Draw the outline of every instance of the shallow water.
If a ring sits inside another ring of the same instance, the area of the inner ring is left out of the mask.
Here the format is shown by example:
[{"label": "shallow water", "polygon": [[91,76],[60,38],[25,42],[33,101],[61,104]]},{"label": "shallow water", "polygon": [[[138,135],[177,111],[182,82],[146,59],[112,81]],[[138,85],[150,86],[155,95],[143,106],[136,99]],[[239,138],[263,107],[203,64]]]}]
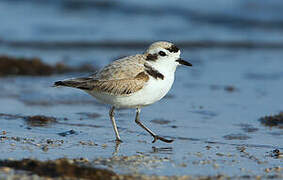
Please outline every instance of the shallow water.
[{"label": "shallow water", "polygon": [[[0,146],[1,159],[13,158],[20,159],[29,157],[44,160],[63,157],[72,158],[86,157],[95,166],[106,167],[122,174],[136,172],[161,175],[210,175],[225,174],[230,176],[282,174],[282,170],[267,172],[266,168],[282,166],[282,158],[272,157],[272,151],[278,149],[283,152],[282,129],[266,127],[259,122],[259,118],[268,115],[276,114],[283,110],[282,97],[283,87],[282,48],[252,48],[190,47],[183,45],[182,50],[182,57],[191,61],[193,68],[180,67],[176,73],[176,80],[169,94],[159,102],[142,109],[141,119],[146,125],[159,134],[175,140],[171,145],[161,142],[151,143],[152,139],[147,133],[134,123],[134,110],[120,110],[115,114],[123,143],[117,146],[114,141],[114,134],[108,115],[109,106],[100,104],[87,94],[79,90],[67,88],[51,88],[52,82],[66,78],[86,75],[86,73],[58,75],[46,77],[11,77],[1,78],[0,111],[1,131]],[[217,7],[193,3],[186,7],[179,4],[163,4],[137,1],[96,5],[96,1],[83,1],[79,9],[71,5],[76,1],[61,1],[57,3],[49,1],[45,4],[14,1],[12,4],[7,1],[0,1],[0,34],[1,40],[0,53],[13,56],[38,57],[51,64],[61,61],[74,66],[88,62],[100,68],[120,56],[143,52],[148,40],[166,39],[178,42],[209,40],[220,41],[263,42],[282,42],[282,11],[276,10],[283,6],[281,1],[264,2],[260,0],[256,5],[251,1],[234,1],[229,3],[218,0]],[[82,46],[76,42],[120,41],[124,42],[131,41],[140,44],[129,49],[118,45],[113,48],[99,48],[94,45]],[[41,115],[55,117],[57,121],[50,121],[34,124],[26,120],[26,116]],[[47,42],[65,42],[68,46],[57,45],[55,48]],[[29,42],[41,42],[44,46],[31,46]],[[130,22],[133,28],[129,34],[126,30]],[[167,7],[169,14],[163,14],[163,7]],[[126,156],[130,159],[117,160],[120,156]],[[109,11],[103,18],[97,14]],[[153,5],[152,9],[146,11],[142,9]],[[162,17],[161,23],[154,23]],[[24,44],[12,44],[20,41]],[[228,20],[223,19],[224,14]],[[223,11],[217,11],[223,7]],[[9,8],[17,11],[12,12]],[[9,21],[5,17],[9,17]]]}]

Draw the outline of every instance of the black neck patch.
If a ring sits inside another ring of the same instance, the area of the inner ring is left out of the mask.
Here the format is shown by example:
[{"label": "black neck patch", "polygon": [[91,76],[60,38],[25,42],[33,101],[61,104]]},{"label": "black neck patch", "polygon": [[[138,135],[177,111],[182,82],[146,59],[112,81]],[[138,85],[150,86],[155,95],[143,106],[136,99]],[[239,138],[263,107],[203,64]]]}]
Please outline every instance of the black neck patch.
[{"label": "black neck patch", "polygon": [[169,48],[166,48],[168,51],[176,53],[180,50],[179,49],[177,46],[173,45]]},{"label": "black neck patch", "polygon": [[156,54],[149,54],[146,56],[146,60],[149,61],[156,61],[158,59],[158,55]]},{"label": "black neck patch", "polygon": [[158,79],[158,78],[162,80],[164,80],[164,75],[162,74],[158,71],[152,67],[148,65],[145,64],[144,67],[145,65],[145,71],[151,76],[156,79]]}]

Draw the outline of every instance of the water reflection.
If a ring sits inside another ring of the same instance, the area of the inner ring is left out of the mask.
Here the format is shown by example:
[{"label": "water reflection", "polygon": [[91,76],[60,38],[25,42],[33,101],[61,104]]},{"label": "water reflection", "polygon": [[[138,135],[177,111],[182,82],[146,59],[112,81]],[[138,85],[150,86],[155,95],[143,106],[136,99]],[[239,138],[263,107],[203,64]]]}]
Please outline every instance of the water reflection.
[{"label": "water reflection", "polygon": [[152,149],[151,153],[154,154],[173,154],[173,147],[157,147],[153,146]]}]

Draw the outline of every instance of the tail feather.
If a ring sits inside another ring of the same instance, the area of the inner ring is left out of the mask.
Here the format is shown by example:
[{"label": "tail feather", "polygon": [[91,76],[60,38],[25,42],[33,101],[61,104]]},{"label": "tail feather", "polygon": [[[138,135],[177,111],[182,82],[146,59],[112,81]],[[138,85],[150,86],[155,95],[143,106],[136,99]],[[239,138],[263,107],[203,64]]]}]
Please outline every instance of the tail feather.
[{"label": "tail feather", "polygon": [[55,82],[53,86],[55,87],[60,86],[65,86],[65,83],[62,81],[59,81]]},{"label": "tail feather", "polygon": [[78,82],[69,80],[64,80],[66,81],[58,81],[54,83],[54,87],[61,86],[76,87],[78,84]]},{"label": "tail feather", "polygon": [[87,81],[91,79],[81,78],[77,78],[79,79],[73,79],[60,81],[56,81],[53,86],[53,87],[64,86],[70,87],[77,88],[85,90],[90,90],[92,87],[91,88]]}]

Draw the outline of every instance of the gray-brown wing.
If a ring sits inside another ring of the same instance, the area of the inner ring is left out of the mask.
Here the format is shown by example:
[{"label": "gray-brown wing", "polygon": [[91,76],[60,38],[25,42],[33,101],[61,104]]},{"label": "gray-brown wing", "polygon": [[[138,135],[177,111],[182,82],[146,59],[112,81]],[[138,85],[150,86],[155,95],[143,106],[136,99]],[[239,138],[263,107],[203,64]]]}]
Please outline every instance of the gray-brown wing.
[{"label": "gray-brown wing", "polygon": [[129,56],[115,61],[105,67],[101,70],[94,76],[92,76],[93,78],[101,80],[111,80],[130,79],[136,77],[139,73],[144,71],[145,67],[144,66],[145,61],[144,59],[144,55],[141,55],[140,54],[133,56]]},{"label": "gray-brown wing", "polygon": [[141,72],[133,78],[124,79],[114,80],[96,80],[90,83],[90,86],[92,86],[94,91],[95,90],[105,92],[115,95],[128,95],[138,91],[143,88],[143,87],[148,80],[149,80],[149,76],[145,72]]},{"label": "gray-brown wing", "polygon": [[88,90],[91,91],[93,90],[108,93],[114,95],[128,95],[132,93],[136,92],[142,88],[149,79],[149,75],[144,72],[141,72],[133,78],[124,79],[110,80],[98,80],[91,77],[85,78],[79,78],[55,82],[54,86],[65,86],[77,88],[84,90]]},{"label": "gray-brown wing", "polygon": [[62,81],[55,82],[55,86],[67,86],[81,89],[86,90],[93,90],[105,92],[110,94],[119,95],[127,95],[135,92],[141,89],[149,79],[149,77],[145,70],[144,62],[145,62],[143,55],[136,55],[134,56],[130,56],[113,62],[94,75],[86,78],[79,78]]}]

